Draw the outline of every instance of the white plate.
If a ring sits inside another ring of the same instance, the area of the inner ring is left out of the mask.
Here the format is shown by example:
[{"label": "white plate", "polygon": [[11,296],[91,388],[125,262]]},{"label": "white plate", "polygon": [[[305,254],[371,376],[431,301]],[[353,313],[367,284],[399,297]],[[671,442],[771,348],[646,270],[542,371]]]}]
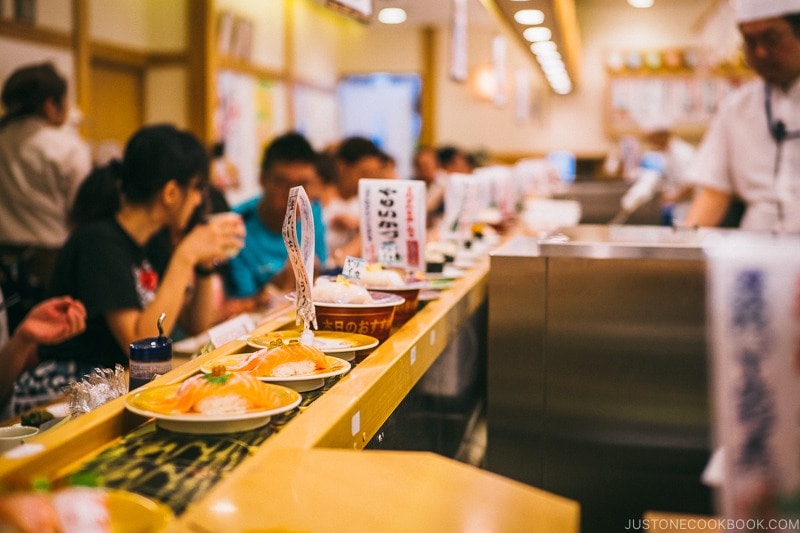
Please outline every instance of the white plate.
[{"label": "white plate", "polygon": [[148,387],[126,398],[125,402],[126,408],[132,412],[146,417],[155,418],[159,426],[165,429],[181,433],[204,434],[219,434],[245,431],[257,428],[267,424],[272,416],[289,411],[299,405],[302,398],[297,391],[283,386],[269,383],[262,383],[266,387],[274,388],[281,397],[281,401],[278,407],[270,409],[251,410],[243,413],[210,415],[195,413],[188,413],[180,414],[157,412],[146,407],[148,398],[174,394],[182,383],[161,386]]},{"label": "white plate", "polygon": [[[274,383],[280,383],[299,392],[304,392],[317,389],[322,387],[326,378],[344,374],[350,370],[351,366],[349,362],[338,357],[325,356],[328,364],[328,369],[315,371],[309,374],[279,377],[277,376],[256,376],[260,381]],[[242,358],[249,356],[251,354],[231,354],[218,357],[201,366],[200,370],[205,373],[209,373],[213,366],[221,364],[227,367],[238,364]]]}]

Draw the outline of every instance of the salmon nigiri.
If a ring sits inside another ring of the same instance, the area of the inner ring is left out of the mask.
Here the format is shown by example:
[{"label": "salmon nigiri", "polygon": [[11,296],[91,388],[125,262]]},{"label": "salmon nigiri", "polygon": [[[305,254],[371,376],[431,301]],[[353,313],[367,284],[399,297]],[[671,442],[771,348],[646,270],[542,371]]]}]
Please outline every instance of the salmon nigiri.
[{"label": "salmon nigiri", "polygon": [[240,413],[253,409],[268,409],[276,407],[280,404],[281,399],[269,385],[261,382],[253,375],[246,373],[226,373],[223,366],[213,367],[212,373],[192,376],[183,382],[175,394],[159,400],[157,408],[160,412],[182,413],[195,412],[205,414]]},{"label": "salmon nigiri", "polygon": [[238,372],[242,371],[251,372],[257,376],[270,377],[285,377],[309,374],[315,371],[328,369],[328,364],[324,352],[317,348],[294,341],[285,345],[281,343],[276,347],[271,347],[260,350],[251,354],[239,364],[228,369]]}]

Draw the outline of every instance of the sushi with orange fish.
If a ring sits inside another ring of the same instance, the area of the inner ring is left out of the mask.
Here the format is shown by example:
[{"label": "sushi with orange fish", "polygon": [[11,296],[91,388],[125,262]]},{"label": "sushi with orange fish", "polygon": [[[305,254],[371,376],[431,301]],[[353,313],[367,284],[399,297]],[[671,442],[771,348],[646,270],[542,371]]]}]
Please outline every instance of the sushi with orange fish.
[{"label": "sushi with orange fish", "polygon": [[209,415],[213,414],[242,413],[252,410],[275,408],[281,404],[281,397],[268,385],[259,381],[253,374],[236,372],[226,372],[222,365],[213,368],[211,373],[192,376],[182,383],[175,394],[158,399],[153,406],[157,411],[165,413],[197,413]]},{"label": "sushi with orange fish", "polygon": [[316,371],[323,371],[328,369],[329,365],[325,355],[319,348],[292,341],[285,345],[279,340],[275,346],[256,351],[246,357],[237,365],[228,367],[229,371],[240,372],[250,372],[259,377],[287,377],[310,374]]}]

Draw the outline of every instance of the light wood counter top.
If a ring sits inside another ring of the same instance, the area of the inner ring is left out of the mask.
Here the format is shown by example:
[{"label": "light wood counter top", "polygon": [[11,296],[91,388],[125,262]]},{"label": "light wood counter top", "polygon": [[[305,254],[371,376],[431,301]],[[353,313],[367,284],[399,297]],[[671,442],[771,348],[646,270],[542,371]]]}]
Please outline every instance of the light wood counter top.
[{"label": "light wood counter top", "polygon": [[[251,531],[255,530],[322,531],[466,531],[578,531],[580,511],[578,503],[437,455],[421,452],[361,451],[373,436],[445,348],[461,326],[487,299],[488,256],[432,301],[331,388],[260,445],[226,477],[187,508],[174,524],[175,531]],[[147,421],[125,410],[122,397],[32,440],[30,444],[43,446],[43,452],[16,459],[0,458],[0,480],[12,482],[38,476],[60,479]],[[238,339],[184,364],[156,380],[154,384],[176,383],[197,372],[205,360],[244,349],[247,343]],[[294,325],[294,308],[288,307],[272,314],[252,334],[260,334]]]}]

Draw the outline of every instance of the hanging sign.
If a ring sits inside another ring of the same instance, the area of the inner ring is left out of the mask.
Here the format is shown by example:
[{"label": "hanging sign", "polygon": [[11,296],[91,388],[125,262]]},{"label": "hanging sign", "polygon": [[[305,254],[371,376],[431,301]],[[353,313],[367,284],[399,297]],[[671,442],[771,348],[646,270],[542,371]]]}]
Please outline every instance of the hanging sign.
[{"label": "hanging sign", "polygon": [[[296,280],[296,303],[297,307],[296,324],[303,323],[303,332],[300,340],[305,344],[311,344],[313,340],[313,333],[310,327],[317,328],[316,317],[311,293],[314,271],[314,258],[315,240],[313,218],[311,203],[303,187],[297,186],[290,189],[286,213],[282,230],[283,238]],[[297,235],[296,222],[298,209],[301,217],[302,236],[299,244]]]}]

